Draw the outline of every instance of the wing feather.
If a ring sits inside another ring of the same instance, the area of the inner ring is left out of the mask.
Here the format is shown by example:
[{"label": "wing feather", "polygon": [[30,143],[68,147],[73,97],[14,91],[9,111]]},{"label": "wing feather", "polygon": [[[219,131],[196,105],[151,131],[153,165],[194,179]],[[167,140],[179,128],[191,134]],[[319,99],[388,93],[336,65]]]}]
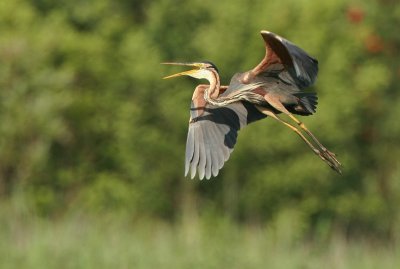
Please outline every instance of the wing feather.
[{"label": "wing feather", "polygon": [[[204,113],[196,118],[193,118],[189,125],[185,162],[185,175],[187,175],[190,166],[191,178],[194,178],[197,172],[200,179],[207,178],[218,175],[219,171],[223,166],[224,162],[228,160],[237,141],[238,131],[249,123],[247,119],[259,119],[263,118],[262,114],[255,109],[248,109],[248,107],[253,105],[247,103],[246,106],[242,102],[238,102],[222,107],[217,107],[207,104],[204,108]],[[260,113],[260,115],[252,116],[248,114]]]},{"label": "wing feather", "polygon": [[194,149],[195,145],[194,136],[194,129],[190,127],[187,135],[186,150],[185,157],[186,155],[185,168],[185,176],[187,176],[188,172],[189,172],[190,164],[193,159]]},{"label": "wing feather", "polygon": [[199,144],[199,133],[198,129],[201,127],[195,125],[192,131],[194,135],[194,151],[193,155],[191,159],[187,158],[185,159],[190,162],[191,170],[191,176],[192,180],[194,178],[196,174],[196,170],[199,160],[200,151]]},{"label": "wing feather", "polygon": [[[211,153],[211,149],[210,149],[213,145],[208,143],[210,142],[207,140],[206,139],[207,146],[205,146],[206,154],[206,160],[205,171],[205,175],[206,179],[210,179],[211,178],[212,160]],[[205,132],[205,137],[209,137],[209,130],[206,129]]]},{"label": "wing feather", "polygon": [[199,143],[199,162],[197,167],[198,169],[199,178],[202,179],[203,179],[205,174],[206,156],[206,152],[205,148],[206,144],[203,133],[203,129],[199,127],[198,132],[199,135],[197,143]]}]

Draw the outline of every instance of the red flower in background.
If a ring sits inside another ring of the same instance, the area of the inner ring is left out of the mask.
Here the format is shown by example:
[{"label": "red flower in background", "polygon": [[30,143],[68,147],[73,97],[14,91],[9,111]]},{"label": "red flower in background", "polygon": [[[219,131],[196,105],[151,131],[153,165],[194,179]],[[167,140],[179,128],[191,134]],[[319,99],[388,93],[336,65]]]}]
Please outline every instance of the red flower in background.
[{"label": "red flower in background", "polygon": [[348,21],[354,24],[356,24],[362,22],[364,18],[365,13],[361,7],[354,6],[352,7],[348,7],[347,12],[347,17]]},{"label": "red flower in background", "polygon": [[382,38],[376,34],[371,34],[367,36],[364,42],[365,47],[369,53],[377,53],[381,52],[384,48],[384,44]]}]

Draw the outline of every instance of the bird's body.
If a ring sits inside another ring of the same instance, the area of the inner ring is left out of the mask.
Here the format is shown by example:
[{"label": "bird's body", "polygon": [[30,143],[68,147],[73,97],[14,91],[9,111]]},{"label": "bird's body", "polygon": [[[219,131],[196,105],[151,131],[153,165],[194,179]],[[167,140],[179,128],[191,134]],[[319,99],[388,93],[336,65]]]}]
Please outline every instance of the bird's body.
[{"label": "bird's body", "polygon": [[[253,80],[246,84],[237,82],[243,81],[247,74],[248,73],[236,73],[233,77],[227,91],[222,94],[221,99],[229,95],[234,95],[240,93],[247,96],[246,97],[250,103],[271,109],[278,114],[282,112],[282,111],[277,110],[266,101],[265,96],[269,95],[278,96],[279,100],[291,113],[301,115],[310,115],[314,113],[317,105],[317,97],[315,92],[302,92],[296,85],[284,69],[271,72],[266,72],[261,75],[255,77]],[[255,85],[255,87],[248,90],[244,90],[242,89],[249,85]],[[231,91],[230,88],[234,88]]]},{"label": "bird's body", "polygon": [[[187,75],[195,78],[208,80],[209,84],[202,84],[197,86],[192,97],[190,118],[186,149],[185,168],[185,175],[190,171],[193,179],[197,170],[200,179],[216,176],[231,153],[236,142],[238,131],[250,123],[269,116],[281,122],[298,134],[317,155],[336,171],[340,173],[340,164],[333,153],[327,150],[303,124],[292,114],[307,115],[315,114],[317,103],[317,96],[315,92],[308,92],[303,90],[313,84],[316,78],[318,70],[318,62],[297,46],[286,40],[270,32],[262,31],[261,34],[264,39],[266,47],[266,55],[259,65],[247,72],[235,74],[232,78],[229,86],[221,86],[217,68],[210,62],[178,64],[182,65],[195,66],[197,69],[179,73],[165,78]],[[310,136],[314,144],[309,141],[299,129],[278,117],[280,113],[286,114],[298,124],[302,130]]]}]

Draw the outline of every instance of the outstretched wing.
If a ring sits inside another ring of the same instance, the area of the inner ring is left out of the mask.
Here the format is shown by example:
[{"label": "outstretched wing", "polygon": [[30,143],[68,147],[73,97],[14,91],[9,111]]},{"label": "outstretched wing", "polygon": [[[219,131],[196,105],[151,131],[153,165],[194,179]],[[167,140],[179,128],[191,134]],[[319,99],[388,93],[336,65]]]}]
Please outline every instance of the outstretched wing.
[{"label": "outstretched wing", "polygon": [[[309,55],[303,50],[289,41],[269,31],[260,31],[265,43],[266,52],[262,61],[253,69],[247,72],[235,74],[232,78],[229,87],[221,96],[226,96],[234,92],[239,91],[247,87],[257,88],[257,83],[264,82],[266,77],[277,77],[286,84],[290,86],[289,92],[290,91],[298,92],[300,90],[310,86],[315,82],[318,72],[318,61]],[[298,87],[291,87],[292,84],[296,85]]]},{"label": "outstretched wing", "polygon": [[[190,170],[191,174],[191,178],[194,178],[197,172],[200,179],[206,178],[208,179],[212,176],[217,176],[220,170],[228,159],[236,143],[239,130],[250,123],[265,117],[265,115],[258,111],[252,104],[245,102],[239,102],[230,104],[224,107],[216,107],[208,104],[204,107],[195,107],[192,101],[191,114],[191,121],[189,124],[189,128],[187,137],[185,163],[185,176],[187,176]],[[201,116],[198,116],[197,110],[202,110]]]},{"label": "outstretched wing", "polygon": [[243,76],[245,79],[244,83],[252,81],[257,76],[265,72],[269,72],[278,70],[282,67],[287,70],[297,86],[302,89],[312,85],[314,83],[318,73],[318,61],[309,55],[302,49],[285,39],[269,31],[260,31],[265,43],[266,51],[265,58],[252,70],[246,73],[247,76]]}]

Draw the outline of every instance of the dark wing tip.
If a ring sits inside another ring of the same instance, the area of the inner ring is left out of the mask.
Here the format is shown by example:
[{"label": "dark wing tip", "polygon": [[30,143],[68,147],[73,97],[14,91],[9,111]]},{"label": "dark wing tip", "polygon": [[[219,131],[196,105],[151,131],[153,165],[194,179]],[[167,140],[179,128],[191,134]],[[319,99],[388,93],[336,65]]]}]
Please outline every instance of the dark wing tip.
[{"label": "dark wing tip", "polygon": [[310,86],[314,83],[318,73],[318,60],[312,57],[306,52],[291,42],[271,32],[263,30],[260,32],[266,44],[267,48],[270,48],[280,59],[282,63],[288,70],[292,77],[293,77],[300,88],[304,88]]}]

